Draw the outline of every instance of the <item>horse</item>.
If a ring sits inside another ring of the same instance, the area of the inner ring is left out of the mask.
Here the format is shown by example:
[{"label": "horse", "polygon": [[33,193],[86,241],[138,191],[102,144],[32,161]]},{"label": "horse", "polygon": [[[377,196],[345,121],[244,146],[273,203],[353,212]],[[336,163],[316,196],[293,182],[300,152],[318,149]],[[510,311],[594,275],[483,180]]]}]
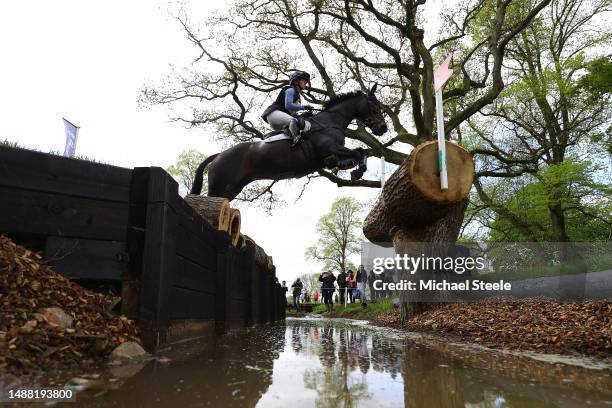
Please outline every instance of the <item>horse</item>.
[{"label": "horse", "polygon": [[360,90],[335,96],[326,102],[322,111],[310,117],[311,128],[304,136],[298,145],[292,148],[290,139],[271,142],[261,141],[240,143],[222,152],[210,156],[199,165],[196,171],[192,188],[190,193],[199,195],[202,189],[204,169],[210,164],[208,175],[208,196],[224,197],[231,201],[251,182],[264,179],[277,180],[302,177],[324,168],[336,168],[344,170],[359,166],[351,172],[352,180],[360,179],[366,170],[366,155],[362,148],[350,149],[344,146],[346,129],[354,119],[360,120],[375,135],[380,136],[388,130],[381,111],[381,105],[375,95],[377,83],[367,93]]}]

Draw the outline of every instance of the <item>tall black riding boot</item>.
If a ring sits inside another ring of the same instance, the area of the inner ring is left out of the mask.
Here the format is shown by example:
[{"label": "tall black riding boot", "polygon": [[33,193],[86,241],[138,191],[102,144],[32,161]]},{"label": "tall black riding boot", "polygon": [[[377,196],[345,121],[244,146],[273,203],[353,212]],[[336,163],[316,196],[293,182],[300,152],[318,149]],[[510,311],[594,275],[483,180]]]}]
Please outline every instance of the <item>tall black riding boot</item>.
[{"label": "tall black riding boot", "polygon": [[302,128],[303,130],[305,124],[303,119],[299,118],[295,118],[290,122],[289,126],[289,130],[292,136],[292,142],[291,147],[295,147],[300,140],[302,135]]}]

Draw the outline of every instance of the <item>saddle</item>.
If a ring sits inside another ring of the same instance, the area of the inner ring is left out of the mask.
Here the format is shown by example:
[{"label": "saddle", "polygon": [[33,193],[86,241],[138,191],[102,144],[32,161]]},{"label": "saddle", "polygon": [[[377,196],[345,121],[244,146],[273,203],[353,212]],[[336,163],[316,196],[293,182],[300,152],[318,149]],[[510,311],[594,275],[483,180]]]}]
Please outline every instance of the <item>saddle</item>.
[{"label": "saddle", "polygon": [[[263,138],[264,142],[270,143],[282,140],[292,140],[292,136],[290,131],[288,127],[283,128],[285,129],[280,130],[272,131],[264,135]],[[313,116],[312,112],[305,112],[297,116],[304,119],[309,118]],[[303,137],[304,136],[313,131],[313,124],[311,121],[311,129],[307,132],[303,133]]]},{"label": "saddle", "polygon": [[292,139],[290,132],[288,128],[283,128],[285,129],[274,131],[272,131],[264,135],[264,137],[263,141],[266,143],[271,143],[283,140],[287,140],[291,141]]}]

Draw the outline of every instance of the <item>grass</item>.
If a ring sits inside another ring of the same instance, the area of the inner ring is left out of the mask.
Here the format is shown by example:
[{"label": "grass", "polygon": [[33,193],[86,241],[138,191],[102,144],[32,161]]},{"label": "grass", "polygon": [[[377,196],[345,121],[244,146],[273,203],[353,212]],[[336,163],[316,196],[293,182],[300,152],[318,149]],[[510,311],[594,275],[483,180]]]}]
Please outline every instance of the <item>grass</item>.
[{"label": "grass", "polygon": [[[63,156],[62,152],[55,150],[45,151],[34,148],[27,147],[22,145],[17,142],[13,142],[6,139],[2,139],[4,140],[0,140],[0,146],[5,146],[5,147],[21,149],[50,154],[51,155],[59,156]],[[96,159],[87,156],[81,155],[75,155],[72,159],[82,160],[94,163],[114,166],[112,164],[100,161]]]},{"label": "grass", "polygon": [[496,281],[502,279],[506,281],[512,281],[543,277],[551,277],[564,275],[577,274],[587,272],[594,272],[612,269],[612,254],[606,254],[585,259],[586,270],[574,264],[566,264],[552,265],[526,269],[511,271],[496,272],[480,276],[481,280],[492,281]]},{"label": "grass", "polygon": [[286,311],[286,316],[289,317],[304,317],[307,313],[301,311],[299,312],[292,308],[287,308]]},{"label": "grass", "polygon": [[[383,312],[384,312],[393,308],[393,303],[391,299],[383,299],[375,302],[367,302],[367,307],[363,308],[361,302],[349,303],[345,309],[344,305],[334,304],[334,306],[331,314],[325,314],[326,317],[355,318],[353,319],[371,319]],[[320,304],[313,309],[313,313],[318,314],[324,313],[326,309],[324,304]]]}]

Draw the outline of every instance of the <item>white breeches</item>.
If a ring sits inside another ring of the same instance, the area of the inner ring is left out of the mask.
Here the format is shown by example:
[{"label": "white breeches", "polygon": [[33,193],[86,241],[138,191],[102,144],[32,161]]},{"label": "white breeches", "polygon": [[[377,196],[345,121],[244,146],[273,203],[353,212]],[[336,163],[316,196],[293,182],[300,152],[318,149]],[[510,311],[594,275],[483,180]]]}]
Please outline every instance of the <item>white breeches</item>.
[{"label": "white breeches", "polygon": [[[294,117],[284,112],[279,110],[275,110],[268,114],[266,118],[269,124],[273,130],[281,130],[288,126],[290,122],[294,119]],[[306,120],[304,130],[302,131],[306,132],[310,130],[311,126],[310,122]]]}]

